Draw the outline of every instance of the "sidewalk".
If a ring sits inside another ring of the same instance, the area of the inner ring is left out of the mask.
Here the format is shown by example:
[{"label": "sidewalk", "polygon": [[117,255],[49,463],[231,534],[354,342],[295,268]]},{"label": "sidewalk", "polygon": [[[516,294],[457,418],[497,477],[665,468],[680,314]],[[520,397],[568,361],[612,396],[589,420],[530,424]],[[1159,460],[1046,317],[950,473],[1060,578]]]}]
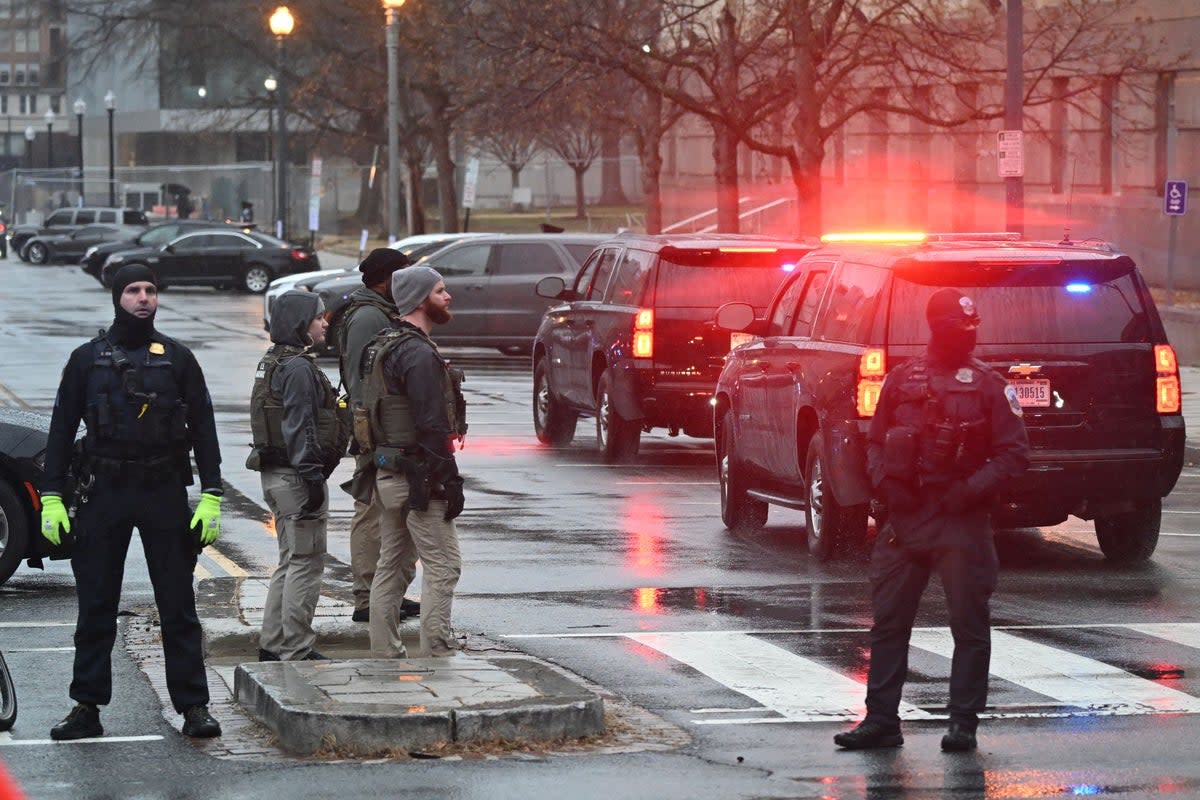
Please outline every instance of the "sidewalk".
[{"label": "sidewalk", "polygon": [[[596,735],[605,732],[603,699],[572,677],[531,657],[516,654],[478,655],[462,652],[448,658],[371,659],[366,624],[351,622],[352,603],[322,594],[314,622],[320,651],[331,661],[257,662],[258,643],[268,578],[216,578],[201,580],[197,598],[210,667],[219,674],[245,712],[272,731],[283,749],[300,756],[325,751],[364,756],[396,751],[411,752],[443,743],[497,741],[547,741]],[[410,652],[417,648],[419,619],[404,621],[401,634]]]}]

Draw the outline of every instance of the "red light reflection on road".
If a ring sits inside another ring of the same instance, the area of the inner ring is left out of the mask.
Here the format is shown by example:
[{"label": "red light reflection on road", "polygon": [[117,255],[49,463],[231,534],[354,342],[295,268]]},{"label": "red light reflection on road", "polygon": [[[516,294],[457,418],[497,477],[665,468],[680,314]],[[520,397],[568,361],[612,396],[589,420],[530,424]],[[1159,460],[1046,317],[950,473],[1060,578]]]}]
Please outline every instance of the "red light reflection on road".
[{"label": "red light reflection on road", "polygon": [[662,590],[655,588],[644,587],[633,590],[634,607],[636,611],[644,614],[657,615],[663,613],[659,600],[659,592]]},{"label": "red light reflection on road", "polygon": [[630,498],[622,513],[622,528],[624,532],[626,551],[625,563],[636,575],[644,577],[660,577],[664,571],[664,555],[665,527],[661,508],[656,504]]}]

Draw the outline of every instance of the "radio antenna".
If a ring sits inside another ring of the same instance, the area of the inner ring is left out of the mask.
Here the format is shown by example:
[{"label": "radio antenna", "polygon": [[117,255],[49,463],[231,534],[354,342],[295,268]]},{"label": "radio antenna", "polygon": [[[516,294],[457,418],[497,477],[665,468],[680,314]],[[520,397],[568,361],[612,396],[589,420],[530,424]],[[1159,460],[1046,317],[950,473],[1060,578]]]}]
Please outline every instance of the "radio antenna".
[{"label": "radio antenna", "polygon": [[1072,170],[1064,228],[1064,235],[1063,240],[1058,244],[1063,245],[1071,245],[1070,234],[1070,228],[1071,216],[1073,208],[1073,196],[1078,157],[1076,156],[1072,161]]}]

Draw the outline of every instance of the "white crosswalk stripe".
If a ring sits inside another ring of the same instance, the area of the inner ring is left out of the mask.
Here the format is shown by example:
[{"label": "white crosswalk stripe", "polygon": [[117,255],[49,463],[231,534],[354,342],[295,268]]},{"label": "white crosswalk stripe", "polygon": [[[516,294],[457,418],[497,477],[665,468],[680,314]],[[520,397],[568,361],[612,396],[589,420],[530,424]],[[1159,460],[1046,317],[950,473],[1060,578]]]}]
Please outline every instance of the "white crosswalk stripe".
[{"label": "white crosswalk stripe", "polygon": [[[811,658],[766,640],[769,635],[802,636],[797,649],[804,650],[807,634],[862,636],[866,631],[843,629],[835,631],[771,631],[627,632],[615,635],[656,650],[758,704],[750,707],[690,709],[696,725],[760,724],[858,720],[864,713],[865,687],[860,679],[838,670],[827,651]],[[1070,630],[1070,624],[994,629],[991,668],[993,695],[1009,702],[996,702],[982,716],[992,718],[1141,715],[1146,714],[1200,714],[1200,698],[1085,655],[1036,641],[1037,630]],[[1138,634],[1200,650],[1200,623],[1133,623],[1077,626],[1081,630],[1110,629]],[[948,628],[918,628],[912,632],[911,647],[947,661],[952,658],[953,640]],[[944,707],[903,703],[900,716],[906,719],[944,719]],[[945,686],[938,693],[944,703]]]}]

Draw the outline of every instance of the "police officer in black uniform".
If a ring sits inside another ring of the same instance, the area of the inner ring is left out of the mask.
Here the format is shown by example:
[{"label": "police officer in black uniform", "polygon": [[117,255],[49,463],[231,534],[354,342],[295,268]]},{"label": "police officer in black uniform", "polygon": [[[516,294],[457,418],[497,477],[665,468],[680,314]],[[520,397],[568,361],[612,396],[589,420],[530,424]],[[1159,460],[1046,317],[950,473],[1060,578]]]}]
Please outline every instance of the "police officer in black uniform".
[{"label": "police officer in black uniform", "polygon": [[[158,282],[147,266],[129,265],[116,272],[112,289],[115,318],[110,328],[73,351],[63,372],[52,416],[42,486],[42,533],[55,545],[64,533],[74,536],[73,568],[78,600],[73,679],[69,694],[78,704],[50,733],[54,740],[92,738],[103,734],[98,707],[110,702],[112,691],[111,652],[114,645],[124,563],[134,526],[139,530],[161,623],[168,691],[176,711],[184,715],[183,734],[193,737],[220,736],[220,726],[207,710],[209,695],[192,580],[199,549],[219,537],[221,488],[220,457],[212,406],[202,371],[190,349],[154,329]],[[73,521],[62,500],[70,472],[87,489]],[[203,492],[195,513],[189,508],[186,487],[194,482],[188,450],[194,450]],[[73,445],[81,420],[87,424],[82,458],[72,467]]]},{"label": "police officer in black uniform", "polygon": [[855,729],[834,736],[835,743],[848,750],[902,745],[898,710],[908,665],[909,641],[920,599],[932,572],[939,575],[945,591],[954,646],[950,681],[949,728],[940,745],[944,751],[975,750],[978,714],[986,705],[991,645],[989,599],[997,583],[998,561],[991,533],[989,510],[993,493],[1005,481],[1017,476],[1027,467],[1029,446],[1018,398],[1002,376],[972,356],[980,320],[971,300],[955,289],[943,288],[932,294],[925,311],[932,333],[926,355],[901,365],[887,376],[868,434],[868,470],[886,513],[871,559],[873,620],[865,718]]}]

